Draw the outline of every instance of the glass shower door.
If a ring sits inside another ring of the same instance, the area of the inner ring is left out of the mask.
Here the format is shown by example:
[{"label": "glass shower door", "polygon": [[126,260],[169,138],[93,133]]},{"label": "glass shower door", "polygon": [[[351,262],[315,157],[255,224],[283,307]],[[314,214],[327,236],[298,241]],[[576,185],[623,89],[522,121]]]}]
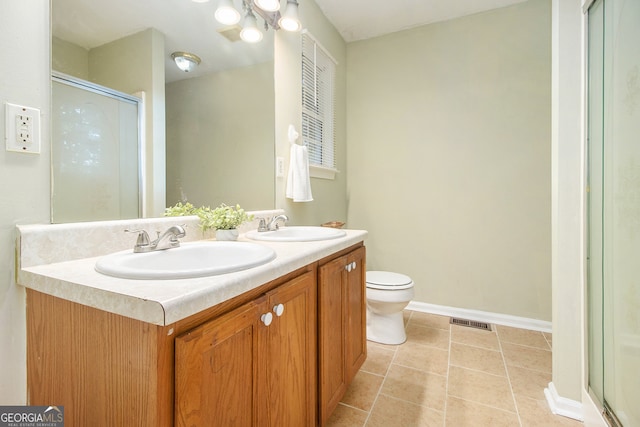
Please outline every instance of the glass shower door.
[{"label": "glass shower door", "polygon": [[594,3],[589,10],[589,182],[590,186],[589,205],[589,370],[591,391],[610,412],[612,420],[624,426],[640,426],[640,0],[601,0]]},{"label": "glass shower door", "polygon": [[140,217],[139,120],[140,100],[108,89],[67,78],[55,78],[52,82],[52,217],[53,223],[136,218]]}]

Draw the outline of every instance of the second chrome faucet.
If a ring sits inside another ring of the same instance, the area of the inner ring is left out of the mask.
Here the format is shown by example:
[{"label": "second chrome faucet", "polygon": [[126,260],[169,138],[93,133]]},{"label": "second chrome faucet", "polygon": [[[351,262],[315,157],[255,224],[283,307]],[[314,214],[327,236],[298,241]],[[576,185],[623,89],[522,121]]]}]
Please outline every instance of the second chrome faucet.
[{"label": "second chrome faucet", "polygon": [[282,221],[283,224],[289,220],[287,216],[283,214],[275,216],[267,223],[265,218],[260,218],[260,224],[259,222],[258,232],[275,231],[279,229],[278,221]]}]

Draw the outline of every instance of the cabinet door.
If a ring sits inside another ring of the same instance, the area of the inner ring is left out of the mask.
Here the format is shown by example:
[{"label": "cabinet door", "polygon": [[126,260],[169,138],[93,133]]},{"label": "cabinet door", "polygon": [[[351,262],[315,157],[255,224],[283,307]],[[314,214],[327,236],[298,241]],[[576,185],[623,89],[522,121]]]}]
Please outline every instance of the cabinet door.
[{"label": "cabinet door", "polygon": [[317,422],[316,347],[317,343],[316,328],[316,296],[315,273],[309,272],[288,282],[267,294],[268,305],[274,316],[273,322],[265,331],[267,337],[264,341],[266,348],[265,356],[268,366],[264,373],[265,380],[260,379],[259,384],[267,386],[261,392],[260,400],[266,404],[268,426],[314,426]]},{"label": "cabinet door", "polygon": [[321,266],[318,271],[318,292],[319,298],[318,302],[319,380],[320,410],[321,424],[324,424],[340,401],[347,389],[347,374],[344,362],[345,346],[346,313],[343,302],[346,297],[346,288],[343,284],[346,276],[346,257],[341,257]]},{"label": "cabinet door", "polygon": [[321,425],[324,425],[344,395],[348,386],[366,358],[366,324],[365,273],[365,248],[361,247],[346,255],[331,261],[319,267],[318,288],[319,375],[320,413]]},{"label": "cabinet door", "polygon": [[227,314],[206,323],[176,338],[175,343],[175,426],[247,426],[258,425],[258,409],[255,392],[259,358],[255,356],[258,345],[260,330],[267,327],[259,321],[261,312],[266,307],[263,297],[261,305],[259,301],[251,302]]},{"label": "cabinet door", "polygon": [[347,260],[348,270],[346,276],[346,319],[345,342],[346,347],[345,362],[346,368],[347,382],[349,384],[366,359],[366,288],[365,279],[366,272],[365,259],[365,248],[362,247],[348,254]]}]

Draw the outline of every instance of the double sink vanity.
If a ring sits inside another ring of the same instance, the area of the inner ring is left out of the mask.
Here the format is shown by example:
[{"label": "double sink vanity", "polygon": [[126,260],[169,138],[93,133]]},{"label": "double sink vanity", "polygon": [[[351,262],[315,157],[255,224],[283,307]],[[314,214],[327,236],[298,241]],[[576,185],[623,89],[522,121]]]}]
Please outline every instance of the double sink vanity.
[{"label": "double sink vanity", "polygon": [[[18,283],[27,288],[27,368],[29,405],[64,405],[66,426],[199,426],[322,426],[332,413],[366,357],[365,308],[365,231],[309,227],[287,227],[258,234],[251,223],[236,242],[204,240],[195,217],[183,217],[52,225],[18,226]],[[135,236],[122,232],[126,229],[146,229],[152,233],[183,225],[187,231],[178,248],[133,254]],[[257,217],[275,214],[271,211],[255,212]]]}]

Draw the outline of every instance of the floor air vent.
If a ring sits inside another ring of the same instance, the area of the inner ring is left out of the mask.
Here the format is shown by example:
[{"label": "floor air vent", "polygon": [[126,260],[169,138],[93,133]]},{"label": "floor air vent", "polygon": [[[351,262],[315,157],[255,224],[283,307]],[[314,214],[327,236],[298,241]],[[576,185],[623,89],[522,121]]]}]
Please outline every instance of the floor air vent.
[{"label": "floor air vent", "polygon": [[450,324],[480,329],[488,331],[491,331],[491,327],[489,323],[475,321],[471,320],[457,318],[451,317],[450,320]]}]

